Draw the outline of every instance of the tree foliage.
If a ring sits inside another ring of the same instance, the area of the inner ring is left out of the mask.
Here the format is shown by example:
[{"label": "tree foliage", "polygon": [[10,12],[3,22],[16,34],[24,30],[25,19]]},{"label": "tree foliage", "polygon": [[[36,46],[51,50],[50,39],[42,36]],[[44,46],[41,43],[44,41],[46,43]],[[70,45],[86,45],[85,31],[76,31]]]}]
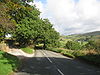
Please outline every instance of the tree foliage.
[{"label": "tree foliage", "polygon": [[9,2],[7,3],[8,2],[4,3],[6,2],[2,2],[3,0],[0,2],[0,41],[2,41],[4,39],[5,35],[9,33],[13,30],[14,30],[16,23],[14,19],[12,19],[8,12],[12,9],[9,7]]},{"label": "tree foliage", "polygon": [[[21,45],[27,46],[32,44],[36,45],[34,44],[40,43],[44,44],[44,48],[48,47],[49,46],[56,46],[60,43],[58,41],[59,37],[59,33],[54,30],[56,29],[54,29],[52,24],[50,23],[48,19],[41,19],[40,16],[40,12],[37,8],[36,10],[35,4],[34,6],[29,5],[28,2],[32,2],[34,0],[1,0],[0,3],[0,16],[3,16],[1,17],[0,18],[0,36],[6,35],[5,34],[5,32],[9,32],[16,40]],[[11,31],[11,32],[8,31],[12,30]],[[6,31],[3,31],[4,30]],[[12,32],[14,33],[11,33]]]}]

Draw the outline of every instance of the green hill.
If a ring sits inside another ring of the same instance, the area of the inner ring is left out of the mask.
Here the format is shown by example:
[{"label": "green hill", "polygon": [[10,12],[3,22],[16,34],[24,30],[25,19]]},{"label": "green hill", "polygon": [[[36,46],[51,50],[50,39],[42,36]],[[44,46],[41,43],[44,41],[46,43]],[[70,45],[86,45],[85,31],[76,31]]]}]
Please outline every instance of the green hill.
[{"label": "green hill", "polygon": [[96,32],[92,32],[81,34],[83,36],[95,36],[100,35],[100,31],[94,31]]},{"label": "green hill", "polygon": [[92,32],[81,34],[75,34],[66,36],[66,39],[69,39],[82,41],[86,41],[92,39],[90,40],[100,39],[100,31],[94,31],[96,32]]}]

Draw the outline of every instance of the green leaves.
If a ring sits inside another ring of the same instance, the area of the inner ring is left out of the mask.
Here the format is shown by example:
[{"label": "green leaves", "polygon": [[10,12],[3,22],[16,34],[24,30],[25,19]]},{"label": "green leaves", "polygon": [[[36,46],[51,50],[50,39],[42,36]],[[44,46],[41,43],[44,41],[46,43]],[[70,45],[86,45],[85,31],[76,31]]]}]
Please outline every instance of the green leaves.
[{"label": "green leaves", "polygon": [[[59,38],[59,33],[54,30],[53,26],[49,21],[48,19],[42,19],[38,16],[40,16],[40,11],[38,9],[37,10],[35,6],[31,6],[27,3],[32,1],[34,0],[2,0],[0,3],[0,26],[3,26],[0,29],[0,34],[4,32],[1,30],[7,30],[3,33],[7,32],[8,34],[8,31],[12,30],[13,33],[10,32],[10,34],[12,34],[15,39],[21,44],[19,45],[27,45],[40,43],[41,45],[41,43],[44,44],[44,48],[48,47],[49,46],[55,46],[59,43],[57,42]],[[16,30],[11,29],[13,28]]]},{"label": "green leaves", "polygon": [[69,41],[67,42],[65,47],[68,49],[75,50],[81,50],[82,48],[82,46],[79,42],[75,41]]},{"label": "green leaves", "polygon": [[8,3],[4,3],[3,0],[0,2],[0,39],[2,40],[6,37],[3,37],[7,34],[12,32],[13,31],[14,31],[16,23],[14,19],[12,19],[12,18],[8,12],[12,9],[8,6],[9,1]]}]

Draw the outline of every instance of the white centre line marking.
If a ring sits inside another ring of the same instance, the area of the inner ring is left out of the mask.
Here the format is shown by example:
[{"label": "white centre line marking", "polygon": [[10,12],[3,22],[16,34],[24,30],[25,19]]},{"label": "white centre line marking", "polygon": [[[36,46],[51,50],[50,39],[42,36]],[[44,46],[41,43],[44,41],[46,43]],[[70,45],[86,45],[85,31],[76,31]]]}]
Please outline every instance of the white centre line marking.
[{"label": "white centre line marking", "polygon": [[[49,62],[53,63],[51,59],[48,57],[47,57],[46,53],[45,53],[42,51],[41,51],[45,57],[49,60]],[[62,71],[58,68],[57,69],[57,65],[56,67],[58,72],[62,75],[64,75]]]},{"label": "white centre line marking", "polygon": [[57,69],[61,75],[64,75],[60,69]]}]

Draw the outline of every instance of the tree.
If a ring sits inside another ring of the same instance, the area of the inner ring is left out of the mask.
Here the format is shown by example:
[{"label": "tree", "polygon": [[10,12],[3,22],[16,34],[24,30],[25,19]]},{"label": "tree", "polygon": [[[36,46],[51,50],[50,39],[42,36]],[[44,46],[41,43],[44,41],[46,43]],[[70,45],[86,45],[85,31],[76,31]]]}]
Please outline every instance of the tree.
[{"label": "tree", "polygon": [[49,46],[57,46],[58,45],[59,33],[54,30],[54,28],[52,28],[52,24],[46,19],[44,20],[37,18],[39,19],[33,20],[35,19],[28,20],[28,16],[27,18],[22,20],[22,22],[21,20],[19,25],[18,25],[15,33],[17,41],[22,45],[26,45],[27,46],[32,44],[36,45],[36,44],[40,43],[44,44],[44,48],[48,47]]},{"label": "tree", "polygon": [[60,37],[58,32],[56,32],[54,28],[53,27],[53,26],[49,21],[48,19],[44,19],[45,30],[44,28],[45,32],[44,35],[43,33],[44,37],[43,40],[44,48],[51,47],[55,47],[59,46],[59,41],[58,43],[59,37]]},{"label": "tree", "polygon": [[8,4],[9,8],[13,8],[8,12],[10,14],[11,18],[15,20],[17,24],[16,23],[16,28],[14,32],[13,30],[13,34],[17,41],[23,45],[28,44],[29,44],[30,40],[32,40],[33,39],[35,35],[33,35],[37,33],[34,31],[33,30],[36,25],[34,25],[38,22],[35,22],[39,19],[38,15],[39,17],[40,13],[35,7],[34,5],[33,7],[27,4],[27,2],[33,1],[31,0],[9,0]]},{"label": "tree", "polygon": [[[16,24],[15,20],[11,18],[11,16],[7,13],[9,12],[11,8],[9,8],[8,4],[10,3],[8,2],[9,3],[0,2],[0,39],[1,41],[4,40],[6,34],[10,33],[13,29],[14,30]],[[2,1],[3,1],[4,0],[2,0]]]},{"label": "tree", "polygon": [[34,42],[32,41],[35,40],[39,33],[38,32],[37,27],[39,30],[38,24],[36,23],[39,23],[35,21],[38,21],[31,18],[27,17],[24,18],[26,19],[21,19],[21,20],[17,26],[16,25],[15,37],[18,42],[22,45],[30,45]]},{"label": "tree", "polygon": [[[0,28],[0,32],[2,32],[3,29],[7,30],[4,32],[9,32],[7,31],[12,30],[13,27],[15,30],[11,31],[14,33],[9,33],[13,35],[13,36],[17,41],[18,43],[19,41],[20,45],[27,46],[34,44],[34,45],[38,43],[42,43],[44,44],[44,48],[48,47],[49,46],[56,46],[58,42],[57,41],[59,38],[59,33],[54,30],[53,26],[49,21],[48,19],[41,19],[40,16],[40,11],[34,6],[29,5],[28,2],[30,2],[33,0],[1,0],[1,3],[3,3],[2,6],[3,7],[5,8],[6,6],[6,9],[3,9],[3,13],[4,19],[3,18],[0,20],[6,21],[8,22],[2,22],[1,25],[2,23],[2,28]],[[14,23],[16,23],[15,26],[15,28],[12,26],[14,26]]]}]

